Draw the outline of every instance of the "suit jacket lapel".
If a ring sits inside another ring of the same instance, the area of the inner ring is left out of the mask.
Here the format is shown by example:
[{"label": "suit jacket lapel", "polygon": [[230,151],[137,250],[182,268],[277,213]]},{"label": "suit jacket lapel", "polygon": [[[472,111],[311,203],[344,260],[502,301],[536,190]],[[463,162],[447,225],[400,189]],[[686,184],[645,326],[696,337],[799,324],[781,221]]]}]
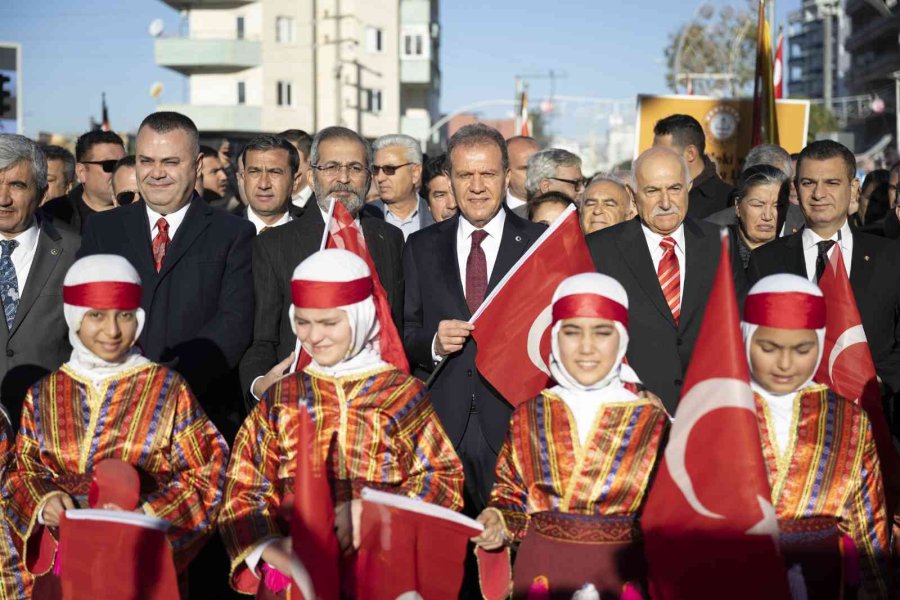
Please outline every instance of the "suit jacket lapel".
[{"label": "suit jacket lapel", "polygon": [[460,216],[443,222],[439,225],[442,229],[438,247],[434,255],[438,264],[438,281],[444,281],[449,287],[450,296],[462,315],[467,319],[472,315],[466,302],[464,290],[460,274],[457,253],[457,240]]},{"label": "suit jacket lapel", "polygon": [[134,209],[123,208],[119,209],[124,231],[134,248],[138,264],[134,265],[141,274],[144,286],[152,285],[152,281],[145,281],[145,274],[151,274],[156,278],[156,270],[152,252],[152,240],[150,240],[150,226],[145,203],[141,202],[133,205]]},{"label": "suit jacket lapel", "polygon": [[205,205],[199,198],[193,197],[183,220],[176,232],[165,254],[162,267],[159,273],[160,280],[166,276],[183,257],[202,231],[208,227],[210,214],[214,209]]},{"label": "suit jacket lapel", "polygon": [[661,289],[646,240],[639,220],[635,219],[627,224],[622,235],[616,241],[624,261],[649,299],[661,314],[674,328],[676,324]]},{"label": "suit jacket lapel", "polygon": [[14,322],[10,332],[10,337],[14,334],[32,307],[57,263],[63,251],[63,247],[59,243],[59,236],[47,229],[48,225],[42,225],[39,233],[39,237],[33,260],[24,288],[21,293]]},{"label": "suit jacket lapel", "polygon": [[[507,212],[498,252],[486,290],[486,294],[490,293],[493,289],[523,255],[528,247],[528,241],[509,211]],[[505,207],[500,210],[507,210]]]},{"label": "suit jacket lapel", "polygon": [[788,249],[786,256],[790,262],[788,265],[789,272],[808,279],[813,274],[807,273],[807,269],[802,238],[802,227],[801,230],[787,238],[786,245]]},{"label": "suit jacket lapel", "polygon": [[871,254],[866,239],[864,235],[858,235],[853,233],[853,249],[851,258],[850,277],[851,286],[857,295],[861,295],[866,288],[872,274],[872,267]]},{"label": "suit jacket lapel", "polygon": [[[717,240],[710,240],[696,224],[688,218],[684,222],[685,244],[685,271],[682,275],[682,301],[679,328],[684,329],[697,309],[701,307],[707,297],[713,283],[720,252]],[[730,260],[730,256],[725,259]]]}]

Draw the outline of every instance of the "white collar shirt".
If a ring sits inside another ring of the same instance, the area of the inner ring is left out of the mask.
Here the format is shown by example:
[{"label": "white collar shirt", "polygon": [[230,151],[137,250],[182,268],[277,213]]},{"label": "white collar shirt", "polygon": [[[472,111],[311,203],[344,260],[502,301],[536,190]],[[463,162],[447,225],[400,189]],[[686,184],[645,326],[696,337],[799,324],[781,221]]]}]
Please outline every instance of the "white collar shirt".
[{"label": "white collar shirt", "polygon": [[157,223],[160,218],[164,218],[168,224],[168,234],[169,240],[174,240],[175,235],[182,223],[190,206],[190,201],[176,211],[167,215],[163,215],[153,210],[149,205],[145,203],[148,218],[150,227],[150,239],[153,240],[158,233],[158,228]]},{"label": "white collar shirt", "polygon": [[257,234],[261,233],[264,228],[271,228],[286,224],[292,220],[291,213],[287,211],[275,222],[271,224],[265,223],[255,212],[252,207],[247,206],[247,219],[255,226]]},{"label": "white collar shirt", "polygon": [[[498,255],[505,222],[505,210],[501,207],[497,214],[482,228],[487,234],[480,246],[485,254],[488,281],[490,281],[492,271]],[[460,277],[464,295],[466,292],[466,268],[471,246],[471,237],[476,228],[461,215],[458,217],[457,240],[457,255]]]},{"label": "white collar shirt", "polygon": [[507,205],[511,210],[527,204],[526,201],[521,199],[516,196],[510,191],[508,191],[506,199],[507,201]]},{"label": "white collar shirt", "polygon": [[[809,280],[815,283],[816,267],[818,252],[817,242],[826,241],[815,232],[806,226],[802,232],[801,236],[806,268],[806,273]],[[845,221],[844,225],[833,235],[828,239],[839,242],[846,271],[848,278],[850,275],[853,244],[853,236],[848,221]],[[828,252],[829,259],[833,256],[834,246]]]},{"label": "white collar shirt", "polygon": [[292,204],[300,208],[304,208],[311,197],[313,192],[311,186],[305,186],[302,190],[292,197]]},{"label": "white collar shirt", "polygon": [[14,240],[19,243],[13,250],[10,257],[16,274],[17,286],[20,299],[21,297],[35,256],[40,234],[40,229],[37,221],[33,219],[31,225],[14,237],[10,238],[3,236],[0,239],[7,239]]},{"label": "white collar shirt", "polygon": [[664,237],[670,237],[674,239],[676,244],[675,249],[675,253],[679,266],[679,300],[683,302],[683,297],[684,283],[686,276],[685,239],[683,222],[673,233],[667,236],[663,236],[650,230],[643,222],[641,225],[648,247],[653,264],[655,274],[658,273],[659,265],[665,252],[660,243]]}]

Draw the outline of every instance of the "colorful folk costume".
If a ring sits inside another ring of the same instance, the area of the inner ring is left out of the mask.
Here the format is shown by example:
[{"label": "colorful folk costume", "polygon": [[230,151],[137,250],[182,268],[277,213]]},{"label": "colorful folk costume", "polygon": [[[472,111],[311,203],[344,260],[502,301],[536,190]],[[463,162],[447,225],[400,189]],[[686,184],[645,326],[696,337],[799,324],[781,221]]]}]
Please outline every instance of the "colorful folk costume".
[{"label": "colorful folk costume", "polygon": [[869,417],[858,405],[835,395],[828,387],[811,382],[823,354],[826,317],[825,301],[817,285],[795,275],[779,274],[762,278],[750,291],[745,304],[742,326],[749,361],[753,336],[760,327],[791,330],[815,330],[818,340],[818,358],[808,380],[790,393],[777,395],[761,386],[751,365],[751,384],[756,405],[764,455],[780,531],[781,547],[794,597],[813,600],[847,598],[889,598],[886,558],[889,553],[887,519],[881,473]]},{"label": "colorful folk costume", "polygon": [[[0,600],[24,600],[31,587],[32,579],[23,567],[19,551],[16,546],[16,541],[4,515],[6,511],[4,502],[0,498]],[[15,440],[6,411],[0,405],[0,482],[4,482],[14,457],[14,444]]]},{"label": "colorful folk costume", "polygon": [[359,497],[362,487],[372,487],[454,509],[462,508],[462,467],[436,415],[423,383],[382,360],[379,349],[380,319],[391,317],[376,314],[370,272],[364,261],[346,250],[327,249],[310,256],[297,267],[292,278],[293,303],[290,318],[294,322],[294,309],[338,308],[348,315],[351,339],[345,357],[334,365],[322,366],[314,355],[306,368],[281,379],[268,390],[238,432],[228,470],[224,508],[218,525],[232,560],[231,585],[241,593],[257,594],[262,576],[268,582],[273,568],[260,559],[267,546],[283,539],[290,531],[284,512],[293,492],[301,410],[307,412],[315,427],[315,445],[326,465],[335,506]]},{"label": "colorful folk costume", "polygon": [[[623,361],[628,343],[628,297],[622,285],[606,275],[592,273],[573,276],[561,282],[553,297],[550,371],[558,385],[517,407],[512,417],[509,434],[497,460],[496,481],[487,510],[500,512],[508,546],[519,545],[512,571],[512,596],[523,599],[537,579],[545,576],[551,598],[569,598],[585,585],[592,585],[606,598],[618,597],[629,581],[638,587],[644,570],[637,521],[670,420],[662,407],[629,391],[624,382],[638,382],[635,374]],[[620,342],[609,373],[592,385],[581,385],[564,366],[560,353],[560,337],[565,319],[592,317],[613,321]],[[496,564],[496,554],[478,549],[483,591],[494,586],[486,581],[489,561]]]},{"label": "colorful folk costume", "polygon": [[[73,351],[70,360],[32,386],[26,395],[13,466],[2,485],[11,526],[24,544],[24,563],[30,571],[36,563],[34,553],[41,544],[56,545],[57,527],[44,527],[43,512],[46,502],[55,496],[70,496],[77,508],[87,508],[94,466],[108,459],[117,459],[134,466],[140,476],[139,511],[170,523],[167,536],[177,570],[181,573],[212,531],[222,496],[228,448],[223,438],[209,420],[178,373],[145,358],[133,347],[116,362],[108,362],[91,351],[81,340],[78,333],[86,316],[109,310],[132,311],[137,322],[136,340],[144,323],[139,275],[124,258],[113,255],[96,255],[76,260],[65,277],[63,294],[64,310]],[[37,573],[38,582],[53,578],[50,561]],[[107,561],[114,576],[115,557],[98,557],[97,561]],[[66,570],[64,563],[55,570]]]}]

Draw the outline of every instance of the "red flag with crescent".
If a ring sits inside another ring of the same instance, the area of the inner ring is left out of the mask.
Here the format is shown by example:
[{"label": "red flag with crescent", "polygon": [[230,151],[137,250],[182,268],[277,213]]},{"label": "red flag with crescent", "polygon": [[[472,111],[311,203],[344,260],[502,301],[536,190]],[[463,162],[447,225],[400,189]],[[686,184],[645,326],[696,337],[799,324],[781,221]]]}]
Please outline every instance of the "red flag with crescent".
[{"label": "red flag with crescent", "polygon": [[718,268],[696,344],[685,378],[682,397],[677,408],[666,449],[643,511],[642,526],[649,569],[650,594],[655,599],[714,598],[748,599],[788,599],[786,572],[777,545],[778,529],[761,444],[744,345],[739,325],[740,319],[732,277],[728,237],[723,237]]},{"label": "red flag with crescent", "polygon": [[884,414],[879,383],[854,295],[840,251],[835,251],[818,283],[826,301],[826,332],[823,357],[815,377],[815,381],[829,386],[835,393],[860,405],[868,414],[875,439],[889,508],[896,509],[900,494],[900,459],[893,445],[890,431]]},{"label": "red flag with crescent", "polygon": [[551,384],[549,367],[551,310],[552,296],[560,282],[571,275],[595,271],[574,206],[569,206],[529,249],[492,291],[470,320],[475,326],[473,336],[478,346],[475,362],[478,370],[513,407],[533,397]]}]

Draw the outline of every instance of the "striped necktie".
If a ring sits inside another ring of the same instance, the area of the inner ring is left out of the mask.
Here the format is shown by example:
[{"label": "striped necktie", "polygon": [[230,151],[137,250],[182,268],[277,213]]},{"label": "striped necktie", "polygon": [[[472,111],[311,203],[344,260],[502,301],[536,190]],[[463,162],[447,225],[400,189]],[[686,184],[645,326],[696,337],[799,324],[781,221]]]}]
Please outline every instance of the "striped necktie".
[{"label": "striped necktie", "polygon": [[676,243],[672,237],[664,237],[660,242],[660,247],[664,252],[658,266],[657,273],[661,288],[676,324],[679,325],[680,311],[680,268],[675,251]]}]

